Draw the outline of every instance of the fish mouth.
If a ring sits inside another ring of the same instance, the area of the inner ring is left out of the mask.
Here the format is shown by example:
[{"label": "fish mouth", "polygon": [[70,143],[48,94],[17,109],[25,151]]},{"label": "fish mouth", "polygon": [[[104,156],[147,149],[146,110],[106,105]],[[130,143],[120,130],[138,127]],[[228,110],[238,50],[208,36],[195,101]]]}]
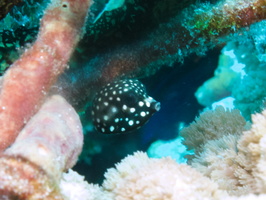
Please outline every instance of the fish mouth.
[{"label": "fish mouth", "polygon": [[161,107],[161,103],[152,98],[153,97],[148,96],[145,100],[146,106],[149,107],[151,107],[149,108],[156,112],[157,111],[159,111]]},{"label": "fish mouth", "polygon": [[161,107],[161,103],[160,102],[156,102],[154,105],[154,109],[158,112],[159,111]]}]

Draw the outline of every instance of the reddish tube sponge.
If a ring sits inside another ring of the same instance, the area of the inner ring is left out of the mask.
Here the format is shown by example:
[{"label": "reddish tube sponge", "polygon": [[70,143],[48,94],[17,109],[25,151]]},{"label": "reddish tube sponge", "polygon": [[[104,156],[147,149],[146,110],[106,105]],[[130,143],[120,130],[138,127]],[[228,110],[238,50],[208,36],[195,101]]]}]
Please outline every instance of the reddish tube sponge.
[{"label": "reddish tube sponge", "polygon": [[79,155],[82,149],[83,141],[82,126],[80,122],[79,117],[73,108],[60,96],[54,96],[44,103],[37,114],[31,119],[20,133],[13,145],[5,151],[3,155],[0,156],[0,196],[17,197],[20,199],[61,199],[58,186],[62,173],[73,166],[76,162]]},{"label": "reddish tube sponge", "polygon": [[78,156],[81,152],[83,143],[83,139],[82,126],[80,122],[78,114],[75,111],[61,96],[56,95],[52,97],[46,102],[43,105],[40,110],[27,124],[16,139],[13,145],[4,152],[13,155],[19,155],[24,157],[40,166],[50,175],[59,179],[62,172],[72,167],[76,163]]},{"label": "reddish tube sponge", "polygon": [[53,179],[50,178],[40,167],[24,158],[18,156],[0,155],[0,180],[1,184],[0,191],[0,195],[1,199],[16,199],[39,200],[43,199],[48,200],[64,200],[63,196],[61,195],[59,190],[57,186],[53,183]]},{"label": "reddish tube sponge", "polygon": [[81,36],[81,30],[86,18],[87,12],[90,4],[90,0],[54,0],[46,11],[41,23],[40,31],[37,39],[33,46],[27,50],[25,52],[10,68],[5,75],[3,79],[3,85],[1,90],[0,103],[0,150],[3,150],[12,144],[20,130],[25,125],[32,115],[37,112],[50,88],[67,66],[67,63],[75,47]]}]

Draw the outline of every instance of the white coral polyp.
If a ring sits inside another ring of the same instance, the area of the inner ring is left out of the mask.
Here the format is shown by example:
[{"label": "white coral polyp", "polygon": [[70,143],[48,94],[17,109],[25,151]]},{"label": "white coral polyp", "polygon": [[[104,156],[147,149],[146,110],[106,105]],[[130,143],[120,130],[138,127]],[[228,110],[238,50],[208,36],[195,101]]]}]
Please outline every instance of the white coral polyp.
[{"label": "white coral polyp", "polygon": [[107,195],[109,194],[104,194],[104,193],[98,185],[90,184],[85,181],[83,176],[80,175],[76,172],[70,169],[68,172],[63,174],[62,179],[60,183],[60,187],[61,193],[65,196],[65,200],[110,200],[113,199]]},{"label": "white coral polyp", "polygon": [[108,170],[105,175],[106,179],[103,184],[103,189],[114,194],[116,200],[158,200],[162,199],[166,200],[179,199],[205,199],[203,198],[215,199],[219,196],[220,192],[218,189],[217,185],[207,178],[187,165],[179,164],[170,158],[164,158],[160,159],[148,158],[147,153],[137,152],[133,156],[129,156],[116,165],[116,169],[113,168]]}]

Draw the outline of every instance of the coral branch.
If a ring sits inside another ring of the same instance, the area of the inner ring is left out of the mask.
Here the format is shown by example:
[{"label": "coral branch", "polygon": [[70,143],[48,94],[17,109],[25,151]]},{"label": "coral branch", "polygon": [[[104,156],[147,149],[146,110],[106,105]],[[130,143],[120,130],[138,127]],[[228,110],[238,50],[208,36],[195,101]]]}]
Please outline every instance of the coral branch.
[{"label": "coral branch", "polygon": [[81,37],[81,29],[85,21],[90,0],[75,0],[61,1],[53,1],[46,11],[41,23],[40,33],[34,45],[23,54],[20,59],[15,62],[7,72],[4,77],[0,100],[0,150],[2,150],[9,146],[15,139],[19,131],[30,118],[37,111],[44,99],[48,90],[67,66],[67,63],[75,46]]},{"label": "coral branch", "polygon": [[246,27],[258,21],[260,21],[266,18],[264,7],[266,6],[266,2],[263,0],[241,1],[240,0],[236,1],[226,0],[228,1],[220,1],[216,4],[212,5],[200,4],[195,6],[195,5],[173,18],[168,22],[160,25],[149,37],[144,40],[139,41],[139,43],[132,45],[125,49],[119,47],[120,50],[110,52],[106,57],[104,71],[105,79],[107,74],[114,76],[122,75],[126,73],[139,72],[139,74],[143,74],[143,72],[148,72],[146,68],[142,69],[140,68],[150,66],[155,68],[164,64],[168,65],[177,60],[182,60],[184,56],[196,51],[200,48],[200,53],[204,53],[208,47],[216,45],[221,38],[221,37],[237,31],[242,27]]},{"label": "coral branch", "polygon": [[[208,40],[216,40],[220,37],[227,34],[237,31],[239,28],[246,27],[254,23],[265,19],[266,15],[265,10],[266,3],[264,0],[236,1],[226,0],[218,3],[214,6],[208,6],[204,7],[196,8],[192,5],[193,14],[187,13],[183,26],[190,31],[190,35],[194,36],[206,38]],[[197,43],[194,44],[197,45]]]}]

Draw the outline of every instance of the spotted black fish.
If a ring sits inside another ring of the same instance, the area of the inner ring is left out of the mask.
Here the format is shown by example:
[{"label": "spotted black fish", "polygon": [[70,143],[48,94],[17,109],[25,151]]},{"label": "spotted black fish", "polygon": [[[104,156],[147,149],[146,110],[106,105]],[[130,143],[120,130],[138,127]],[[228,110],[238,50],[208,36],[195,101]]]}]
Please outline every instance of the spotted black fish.
[{"label": "spotted black fish", "polygon": [[116,133],[122,133],[134,130],[144,125],[156,111],[159,111],[160,107],[160,103],[156,101],[151,97],[146,94],[146,90],[143,84],[137,80],[133,79],[126,79],[112,82],[103,87],[96,95],[93,101],[92,110],[92,117],[93,123],[97,131],[105,134]]}]

